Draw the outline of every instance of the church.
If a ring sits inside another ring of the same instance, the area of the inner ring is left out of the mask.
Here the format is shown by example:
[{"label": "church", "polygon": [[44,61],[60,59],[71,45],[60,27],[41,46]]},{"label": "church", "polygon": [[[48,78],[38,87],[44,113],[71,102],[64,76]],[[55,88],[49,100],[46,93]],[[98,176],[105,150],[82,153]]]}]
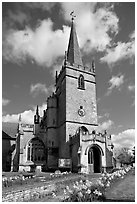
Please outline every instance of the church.
[{"label": "church", "polygon": [[31,125],[27,124],[22,124],[21,117],[20,115],[17,131],[14,151],[12,152],[11,165],[11,171],[34,171],[39,169],[41,171],[54,171],[58,169],[61,171],[67,171],[86,173],[88,174],[97,173],[108,171],[113,168],[113,146],[110,135],[108,135],[106,131],[103,133],[97,133],[98,124],[97,117],[96,86],[95,64],[93,60],[90,68],[83,65],[74,22],[74,19],[72,18],[71,28],[69,42],[67,51],[65,54],[64,61],[60,73],[56,73],[56,80],[55,90],[52,95],[47,98],[47,109],[43,111],[43,116],[39,116],[39,109],[37,105],[36,113],[34,117],[34,124]]}]

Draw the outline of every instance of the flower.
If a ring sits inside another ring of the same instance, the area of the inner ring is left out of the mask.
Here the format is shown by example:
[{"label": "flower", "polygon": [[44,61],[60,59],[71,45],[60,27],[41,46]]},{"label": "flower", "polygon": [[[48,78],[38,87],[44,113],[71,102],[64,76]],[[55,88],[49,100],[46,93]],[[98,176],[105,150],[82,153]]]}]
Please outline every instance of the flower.
[{"label": "flower", "polygon": [[88,187],[87,186],[83,184],[82,187],[82,188],[86,190]]},{"label": "flower", "polygon": [[56,197],[56,195],[53,191],[52,196],[55,197]]},{"label": "flower", "polygon": [[99,196],[103,195],[102,194],[101,192],[96,189],[93,193]]},{"label": "flower", "polygon": [[110,182],[108,181],[106,185],[108,188],[110,186]]},{"label": "flower", "polygon": [[83,196],[82,192],[80,192],[82,191],[78,192],[78,196],[82,198]]},{"label": "flower", "polygon": [[87,179],[85,183],[87,187],[90,187],[92,184],[92,182],[88,180]]},{"label": "flower", "polygon": [[80,180],[79,183],[82,184],[83,184],[83,180]]},{"label": "flower", "polygon": [[66,189],[64,189],[64,194],[67,194]]},{"label": "flower", "polygon": [[79,185],[78,181],[76,181],[75,184],[78,185]]},{"label": "flower", "polygon": [[91,194],[91,190],[89,188],[86,192],[87,194]]}]

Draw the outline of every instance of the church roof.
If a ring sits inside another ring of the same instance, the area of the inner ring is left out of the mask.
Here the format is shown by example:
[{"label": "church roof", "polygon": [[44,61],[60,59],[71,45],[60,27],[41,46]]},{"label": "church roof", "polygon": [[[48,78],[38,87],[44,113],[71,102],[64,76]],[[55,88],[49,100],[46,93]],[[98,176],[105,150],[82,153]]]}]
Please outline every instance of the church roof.
[{"label": "church roof", "polygon": [[68,48],[67,53],[67,61],[71,64],[75,64],[83,66],[83,63],[82,62],[80,50],[77,37],[75,26],[72,20],[71,30],[70,35]]},{"label": "church roof", "polygon": [[2,139],[11,140],[16,140],[15,136],[14,138],[10,136],[6,133],[3,131],[2,132]]},{"label": "church roof", "polygon": [[4,136],[5,139],[5,135],[7,137],[6,135],[11,136],[9,137],[15,138],[17,133],[17,131],[18,123],[13,123],[3,122],[2,125],[2,131],[6,134],[1,135]]}]

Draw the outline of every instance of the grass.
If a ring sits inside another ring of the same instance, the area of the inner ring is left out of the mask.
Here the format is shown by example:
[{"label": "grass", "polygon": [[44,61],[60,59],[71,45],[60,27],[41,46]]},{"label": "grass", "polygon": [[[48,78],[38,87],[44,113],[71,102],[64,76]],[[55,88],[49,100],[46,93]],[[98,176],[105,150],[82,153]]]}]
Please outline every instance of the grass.
[{"label": "grass", "polygon": [[123,180],[121,180],[121,179],[116,182],[112,185],[110,189],[107,189],[105,194],[106,198],[106,201],[110,202],[110,201],[114,202],[118,201],[116,202],[134,202],[135,200],[135,170],[131,170]]}]

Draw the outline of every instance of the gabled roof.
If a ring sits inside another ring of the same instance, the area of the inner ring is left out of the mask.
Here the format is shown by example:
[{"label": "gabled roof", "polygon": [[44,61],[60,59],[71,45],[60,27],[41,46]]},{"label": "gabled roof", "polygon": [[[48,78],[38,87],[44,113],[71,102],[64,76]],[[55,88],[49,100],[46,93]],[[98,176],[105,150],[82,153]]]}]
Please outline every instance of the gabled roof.
[{"label": "gabled roof", "polygon": [[79,46],[76,32],[74,22],[73,24],[73,20],[72,22],[70,36],[68,48],[67,53],[67,60],[70,64],[74,64],[83,66],[82,59],[81,60],[81,55]]},{"label": "gabled roof", "polygon": [[6,133],[3,131],[2,132],[2,139],[11,140],[16,140],[15,136],[14,138],[10,136]]},{"label": "gabled roof", "polygon": [[16,137],[17,131],[18,123],[11,123],[5,122],[7,123],[3,122],[2,125],[2,131],[6,133],[2,136],[7,137],[6,134],[11,137],[14,138]]}]

